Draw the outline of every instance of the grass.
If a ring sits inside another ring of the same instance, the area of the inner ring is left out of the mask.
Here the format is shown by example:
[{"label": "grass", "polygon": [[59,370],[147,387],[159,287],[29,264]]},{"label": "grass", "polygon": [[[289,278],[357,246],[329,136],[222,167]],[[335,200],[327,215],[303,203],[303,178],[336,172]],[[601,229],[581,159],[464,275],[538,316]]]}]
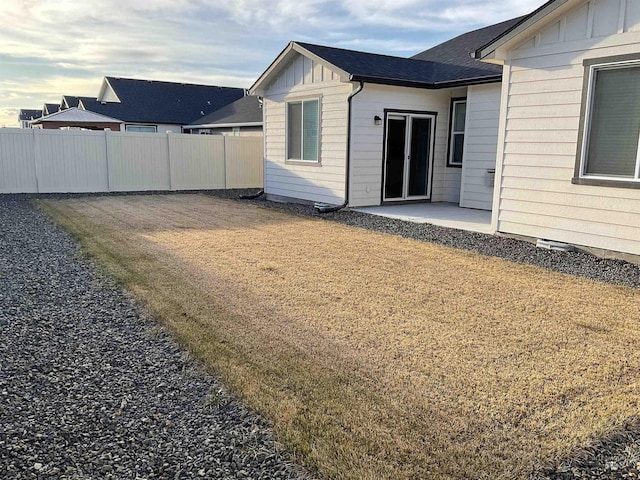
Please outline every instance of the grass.
[{"label": "grass", "polygon": [[640,410],[640,291],[586,280],[471,253],[200,195],[165,195],[91,198],[41,201],[40,206],[81,241],[82,245],[166,324],[180,341],[224,381],[245,402],[271,420],[278,436],[295,458],[323,478],[348,479],[521,479],[636,421]]}]

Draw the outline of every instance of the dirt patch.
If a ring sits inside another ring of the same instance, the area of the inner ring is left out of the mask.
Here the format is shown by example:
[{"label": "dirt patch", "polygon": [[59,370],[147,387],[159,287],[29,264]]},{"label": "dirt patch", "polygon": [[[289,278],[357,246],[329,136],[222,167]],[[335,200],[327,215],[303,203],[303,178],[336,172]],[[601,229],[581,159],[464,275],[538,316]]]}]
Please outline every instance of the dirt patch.
[{"label": "dirt patch", "polygon": [[604,284],[471,253],[200,195],[166,195],[160,196],[93,198],[43,202],[44,206],[141,299],[238,394],[273,421],[280,438],[306,464],[328,478],[520,478],[636,420],[640,405],[640,290]]}]

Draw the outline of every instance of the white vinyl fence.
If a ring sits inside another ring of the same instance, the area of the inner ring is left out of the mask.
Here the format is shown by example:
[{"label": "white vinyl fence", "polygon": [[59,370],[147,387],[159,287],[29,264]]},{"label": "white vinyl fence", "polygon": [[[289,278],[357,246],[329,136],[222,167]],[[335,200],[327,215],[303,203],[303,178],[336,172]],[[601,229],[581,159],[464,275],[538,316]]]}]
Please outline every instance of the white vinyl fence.
[{"label": "white vinyl fence", "polygon": [[162,134],[125,132],[24,129],[2,128],[0,132],[0,193],[49,193],[195,190],[206,189],[255,188],[263,186],[263,137],[234,137],[218,135],[194,135],[171,133]]}]

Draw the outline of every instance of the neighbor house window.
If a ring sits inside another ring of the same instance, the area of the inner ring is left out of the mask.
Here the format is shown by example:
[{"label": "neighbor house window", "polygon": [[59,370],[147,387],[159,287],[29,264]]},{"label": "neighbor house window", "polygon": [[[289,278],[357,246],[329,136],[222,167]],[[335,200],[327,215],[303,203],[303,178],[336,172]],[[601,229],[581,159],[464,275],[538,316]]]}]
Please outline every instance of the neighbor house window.
[{"label": "neighbor house window", "polygon": [[157,131],[157,126],[153,125],[125,125],[125,131],[131,132],[148,133],[156,133]]},{"label": "neighbor house window", "polygon": [[638,146],[640,139],[640,62],[626,62],[595,65],[591,65],[589,71],[589,90],[587,95],[586,116],[583,136],[581,177],[594,179],[640,181],[640,159]]},{"label": "neighbor house window", "polygon": [[318,162],[319,142],[319,99],[287,102],[287,158],[290,160]]},{"label": "neighbor house window", "polygon": [[462,167],[466,114],[466,99],[453,99],[451,103],[450,135],[449,142],[449,147],[448,166],[458,167]]}]

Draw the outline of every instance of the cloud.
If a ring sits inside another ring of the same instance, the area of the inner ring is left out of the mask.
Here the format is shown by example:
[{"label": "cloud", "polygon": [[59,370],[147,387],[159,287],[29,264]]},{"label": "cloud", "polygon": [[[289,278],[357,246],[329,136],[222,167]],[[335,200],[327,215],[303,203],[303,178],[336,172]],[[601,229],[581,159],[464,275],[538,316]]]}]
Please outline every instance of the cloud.
[{"label": "cloud", "polygon": [[7,115],[18,107],[37,107],[45,101],[56,101],[64,94],[95,94],[104,75],[207,83],[223,85],[248,87],[292,39],[381,53],[408,56],[465,31],[531,11],[541,4],[542,0],[379,0],[374,4],[369,0],[237,0],[230,2],[214,2],[199,0],[32,0],[0,2],[0,125],[8,123]]}]

